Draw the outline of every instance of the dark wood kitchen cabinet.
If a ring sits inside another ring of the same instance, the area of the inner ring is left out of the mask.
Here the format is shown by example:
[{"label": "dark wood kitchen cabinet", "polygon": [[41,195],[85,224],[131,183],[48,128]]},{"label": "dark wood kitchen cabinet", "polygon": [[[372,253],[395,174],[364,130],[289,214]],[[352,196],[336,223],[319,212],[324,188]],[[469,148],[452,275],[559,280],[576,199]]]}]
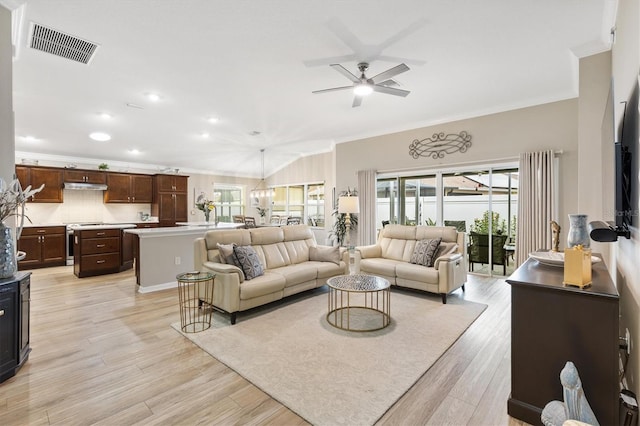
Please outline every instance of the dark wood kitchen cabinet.
[{"label": "dark wood kitchen cabinet", "polygon": [[149,175],[118,173],[107,173],[107,185],[108,189],[104,192],[104,203],[151,203],[153,200],[153,177]]},{"label": "dark wood kitchen cabinet", "polygon": [[27,360],[30,352],[30,273],[18,272],[11,278],[0,280],[0,383],[14,376]]},{"label": "dark wood kitchen cabinet", "polygon": [[18,250],[26,253],[25,258],[17,263],[20,270],[57,266],[62,266],[66,264],[66,228],[63,226],[50,226],[48,227],[29,227],[23,228],[21,236],[17,243]]},{"label": "dark wood kitchen cabinet", "polygon": [[154,199],[151,208],[151,215],[158,217],[159,226],[175,226],[176,222],[188,222],[188,176],[168,175],[154,175]]},{"label": "dark wood kitchen cabinet", "polygon": [[543,266],[533,259],[529,259],[516,270],[506,281],[511,285],[512,302],[511,307],[511,393],[507,405],[509,415],[533,425],[541,424],[540,414],[545,405],[552,400],[564,400],[559,375],[567,361],[572,361],[578,370],[586,398],[600,424],[618,425],[619,380],[618,376],[619,296],[603,262],[594,263],[592,270],[593,285],[584,289],[563,285],[563,267]]},{"label": "dark wood kitchen cabinet", "polygon": [[30,166],[17,165],[15,168],[16,175],[22,187],[25,188],[29,185],[33,188],[37,188],[44,184],[44,188],[30,199],[29,202],[46,203],[63,203],[63,192],[62,188],[63,180],[63,169],[46,167]]},{"label": "dark wood kitchen cabinet", "polygon": [[120,272],[121,268],[121,237],[122,231],[120,228],[114,229],[100,229],[74,230],[74,274],[79,278]]},{"label": "dark wood kitchen cabinet", "polygon": [[64,169],[64,182],[82,183],[101,184],[106,184],[107,178],[107,174],[102,171],[89,170],[73,169]]},{"label": "dark wood kitchen cabinet", "polygon": [[120,270],[122,271],[133,268],[134,256],[134,235],[129,233],[125,233],[123,229],[121,232],[121,263]]}]

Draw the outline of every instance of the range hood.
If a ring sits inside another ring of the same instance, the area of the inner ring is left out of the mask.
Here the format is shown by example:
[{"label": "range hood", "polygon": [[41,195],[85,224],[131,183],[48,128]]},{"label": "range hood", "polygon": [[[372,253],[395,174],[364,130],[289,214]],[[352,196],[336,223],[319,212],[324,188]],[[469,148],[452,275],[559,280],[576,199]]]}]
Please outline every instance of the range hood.
[{"label": "range hood", "polygon": [[63,185],[64,189],[77,190],[90,190],[103,191],[108,189],[107,185],[105,184],[80,183],[77,182],[64,182]]}]

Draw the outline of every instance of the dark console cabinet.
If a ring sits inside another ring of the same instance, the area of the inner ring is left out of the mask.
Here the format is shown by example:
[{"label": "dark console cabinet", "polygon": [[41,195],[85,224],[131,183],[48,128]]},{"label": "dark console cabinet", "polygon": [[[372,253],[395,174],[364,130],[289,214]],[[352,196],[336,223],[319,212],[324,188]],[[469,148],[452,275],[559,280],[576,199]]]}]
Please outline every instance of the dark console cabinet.
[{"label": "dark console cabinet", "polygon": [[559,374],[567,361],[572,361],[578,369],[586,397],[600,424],[618,425],[619,379],[618,374],[619,296],[603,262],[595,263],[592,271],[593,283],[590,287],[583,289],[563,285],[563,268],[542,265],[530,258],[506,280],[512,286],[511,394],[507,405],[509,415],[534,425],[541,424],[540,414],[545,405],[552,400],[563,400],[562,389]]},{"label": "dark console cabinet", "polygon": [[0,280],[0,383],[13,376],[28,358],[30,350],[29,342],[30,330],[30,272],[19,272],[11,278]]}]

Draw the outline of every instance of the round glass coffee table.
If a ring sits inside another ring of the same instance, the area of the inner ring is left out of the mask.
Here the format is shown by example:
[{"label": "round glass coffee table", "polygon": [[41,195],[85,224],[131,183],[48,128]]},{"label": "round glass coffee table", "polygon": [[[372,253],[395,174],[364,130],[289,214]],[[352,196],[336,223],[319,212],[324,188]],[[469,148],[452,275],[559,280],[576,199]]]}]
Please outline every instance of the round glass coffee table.
[{"label": "round glass coffee table", "polygon": [[326,316],[328,323],[337,328],[350,331],[374,331],[387,327],[390,323],[390,282],[383,278],[370,275],[357,274],[355,275],[343,275],[334,277],[327,280],[327,284],[329,288],[328,299],[328,312]]}]

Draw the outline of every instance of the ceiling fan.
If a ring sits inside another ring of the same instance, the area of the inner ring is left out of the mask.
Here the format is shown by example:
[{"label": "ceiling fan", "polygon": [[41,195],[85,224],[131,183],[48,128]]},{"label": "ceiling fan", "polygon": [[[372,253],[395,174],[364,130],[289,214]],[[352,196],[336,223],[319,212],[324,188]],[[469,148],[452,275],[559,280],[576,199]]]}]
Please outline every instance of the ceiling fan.
[{"label": "ceiling fan", "polygon": [[410,69],[407,65],[403,63],[378,74],[370,79],[365,76],[365,71],[370,67],[368,63],[363,62],[358,64],[358,68],[362,76],[358,77],[339,64],[331,64],[330,66],[353,82],[352,85],[319,90],[311,92],[316,94],[334,91],[352,89],[355,94],[352,107],[357,107],[361,105],[363,97],[368,95],[375,91],[376,92],[405,97],[411,92],[390,86],[399,85],[391,78]]}]

